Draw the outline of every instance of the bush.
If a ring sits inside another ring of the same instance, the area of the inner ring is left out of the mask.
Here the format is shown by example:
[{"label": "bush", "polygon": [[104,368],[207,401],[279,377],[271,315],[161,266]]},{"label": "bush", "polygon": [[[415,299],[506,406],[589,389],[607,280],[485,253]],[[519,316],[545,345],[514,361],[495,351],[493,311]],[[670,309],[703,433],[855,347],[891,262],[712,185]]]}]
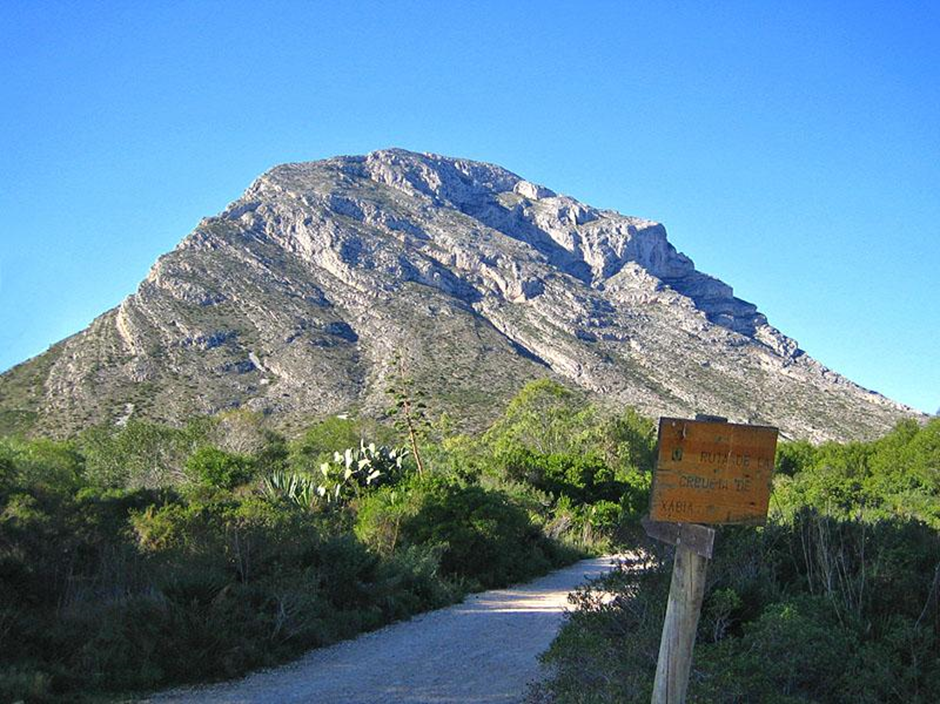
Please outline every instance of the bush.
[{"label": "bush", "polygon": [[187,493],[87,489],[74,496],[37,490],[14,492],[0,507],[0,692],[13,697],[56,698],[70,692],[107,692],[163,686],[177,682],[234,676],[254,667],[274,664],[303,651],[452,601],[460,592],[440,575],[436,552],[417,547],[381,557],[350,535],[342,515],[312,513],[257,497],[218,490]]},{"label": "bush", "polygon": [[[543,380],[525,388],[486,437],[449,438],[422,446],[427,476],[413,476],[401,452],[359,443],[364,424],[339,418],[326,420],[288,447],[259,414],[237,411],[211,418],[197,417],[181,428],[133,418],[123,427],[93,427],[71,441],[0,439],[0,699],[70,700],[235,675],[456,599],[466,590],[519,582],[581,556],[546,537],[546,531],[599,546],[646,500],[651,424],[630,411],[612,419],[561,386]],[[380,428],[371,428],[368,437],[382,437]],[[521,457],[518,468],[502,461]]]},{"label": "bush", "polygon": [[186,462],[186,471],[193,480],[202,484],[223,489],[232,489],[251,480],[253,473],[253,466],[251,461],[248,457],[227,452],[211,446],[205,446],[196,450]]},{"label": "bush", "polygon": [[0,439],[0,487],[15,485],[23,487],[38,487],[57,490],[73,490],[81,485],[85,461],[72,442],[41,438],[28,440],[9,438]]},{"label": "bush", "polygon": [[48,700],[51,695],[50,678],[46,673],[26,667],[14,667],[0,667],[0,700],[7,702],[18,702],[22,701],[37,702]]},{"label": "bush", "polygon": [[580,455],[561,453],[541,455],[519,447],[512,452],[497,457],[497,461],[504,465],[510,479],[524,482],[557,498],[564,496],[577,503],[591,503],[601,500],[618,501],[627,487],[619,481],[613,469],[597,454]]},{"label": "bush", "polygon": [[912,420],[902,422],[889,434],[875,442],[842,444],[828,443],[815,448],[805,443],[782,443],[778,451],[777,466],[783,473],[776,477],[772,508],[777,517],[787,520],[804,505],[843,518],[860,517],[869,521],[891,518],[909,518],[925,522],[940,529],[940,419],[932,419],[922,427]]},{"label": "bush", "polygon": [[442,573],[448,576],[466,581],[471,588],[502,586],[545,572],[554,565],[570,560],[572,553],[563,551],[546,538],[524,510],[502,493],[464,484],[458,480],[431,476],[413,478],[404,489],[386,488],[360,504],[356,532],[378,549],[387,551],[398,545],[439,550]]},{"label": "bush", "polygon": [[391,433],[386,429],[382,429],[367,421],[350,418],[343,418],[334,416],[325,419],[308,428],[301,436],[290,444],[290,467],[296,471],[316,471],[322,462],[331,460],[335,451],[341,451],[346,448],[358,448],[361,440],[368,437],[379,438],[380,443],[389,443]]},{"label": "bush", "polygon": [[[688,696],[690,702],[731,704],[735,702],[814,702],[840,704],[855,702],[931,702],[940,700],[940,618],[937,593],[940,558],[940,536],[925,524],[909,521],[848,522],[803,509],[790,524],[772,524],[763,529],[723,528],[710,565]],[[649,702],[669,586],[671,556],[665,546],[651,542],[645,546],[653,562],[640,569],[624,568],[578,593],[579,610],[573,613],[545,657],[555,673],[545,688],[555,702]]]},{"label": "bush", "polygon": [[210,425],[198,418],[183,428],[175,428],[144,420],[132,419],[123,427],[98,426],[88,429],[78,437],[77,442],[85,461],[87,481],[97,486],[111,488],[153,488],[175,484],[185,479],[185,462],[195,448],[206,443]]}]

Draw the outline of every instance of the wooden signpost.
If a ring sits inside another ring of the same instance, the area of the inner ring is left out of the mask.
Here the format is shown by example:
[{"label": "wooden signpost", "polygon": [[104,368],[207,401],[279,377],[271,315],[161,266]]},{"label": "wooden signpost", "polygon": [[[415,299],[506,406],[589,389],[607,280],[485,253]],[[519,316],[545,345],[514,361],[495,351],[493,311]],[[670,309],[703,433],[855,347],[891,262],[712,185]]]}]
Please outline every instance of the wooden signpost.
[{"label": "wooden signpost", "polygon": [[699,415],[696,420],[660,418],[657,458],[651,495],[650,518],[643,522],[647,533],[654,538],[677,546],[658,659],[652,704],[684,704],[688,685],[695,637],[703,599],[707,564],[712,555],[715,530],[703,524],[735,524],[758,525],[766,521],[778,431],[772,427],[732,424],[721,418]]}]

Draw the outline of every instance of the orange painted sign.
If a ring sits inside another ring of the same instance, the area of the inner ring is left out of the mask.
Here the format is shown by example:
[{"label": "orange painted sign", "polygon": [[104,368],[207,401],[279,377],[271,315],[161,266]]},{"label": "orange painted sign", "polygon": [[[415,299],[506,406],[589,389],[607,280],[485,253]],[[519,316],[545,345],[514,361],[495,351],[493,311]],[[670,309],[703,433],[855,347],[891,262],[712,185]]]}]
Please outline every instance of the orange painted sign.
[{"label": "orange painted sign", "polygon": [[651,497],[650,518],[654,521],[712,524],[762,524],[766,521],[778,432],[777,428],[719,422],[660,418],[657,463],[654,473]]}]

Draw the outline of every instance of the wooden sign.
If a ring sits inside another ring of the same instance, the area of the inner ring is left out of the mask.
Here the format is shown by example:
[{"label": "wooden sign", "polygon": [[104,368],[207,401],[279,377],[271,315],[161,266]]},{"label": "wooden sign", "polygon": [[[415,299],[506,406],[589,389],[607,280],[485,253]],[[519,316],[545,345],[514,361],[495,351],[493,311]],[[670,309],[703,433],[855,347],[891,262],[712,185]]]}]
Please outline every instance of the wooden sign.
[{"label": "wooden sign", "polygon": [[660,418],[657,462],[653,478],[650,513],[651,520],[683,523],[760,525],[766,522],[778,431],[772,427],[667,418]]}]

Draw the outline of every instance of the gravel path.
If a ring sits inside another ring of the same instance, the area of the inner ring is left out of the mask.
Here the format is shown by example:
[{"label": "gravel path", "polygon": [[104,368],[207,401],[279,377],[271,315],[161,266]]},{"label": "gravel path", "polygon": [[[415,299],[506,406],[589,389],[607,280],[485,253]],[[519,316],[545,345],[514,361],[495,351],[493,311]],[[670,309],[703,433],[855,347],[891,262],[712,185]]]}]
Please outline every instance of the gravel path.
[{"label": "gravel path", "polygon": [[472,595],[460,604],[432,612],[332,646],[314,650],[293,663],[223,684],[175,690],[158,695],[146,701],[164,704],[170,702],[246,702],[343,704],[480,704],[521,702],[527,683],[538,676],[537,656],[549,646],[561,623],[569,592],[585,580],[610,570],[612,557],[585,560],[524,585]]}]

